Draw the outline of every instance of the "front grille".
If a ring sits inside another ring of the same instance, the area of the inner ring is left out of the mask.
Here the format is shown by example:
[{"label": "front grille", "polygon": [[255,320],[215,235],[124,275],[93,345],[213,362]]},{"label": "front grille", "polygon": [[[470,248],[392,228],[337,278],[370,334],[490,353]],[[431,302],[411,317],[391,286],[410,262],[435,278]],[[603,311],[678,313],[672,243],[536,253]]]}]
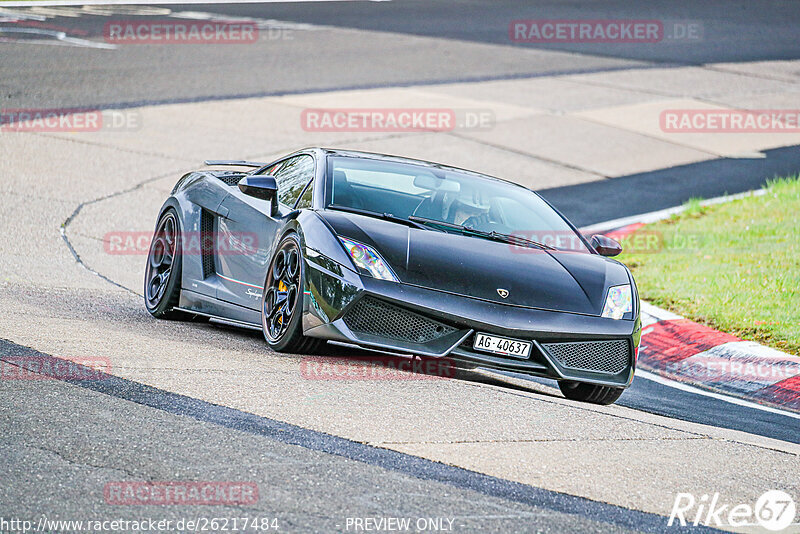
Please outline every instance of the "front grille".
[{"label": "front grille", "polygon": [[365,334],[413,343],[425,343],[455,332],[455,328],[394,305],[367,296],[357,301],[344,317],[344,322],[353,332]]},{"label": "front grille", "polygon": [[215,245],[214,220],[214,216],[207,210],[201,208],[201,226],[200,231],[202,247],[202,261],[203,277],[207,278],[215,273],[214,256]]},{"label": "front grille", "polygon": [[608,341],[573,342],[555,343],[543,343],[542,347],[565,368],[587,371],[614,374],[621,373],[630,363],[630,347],[628,341],[624,340]]}]

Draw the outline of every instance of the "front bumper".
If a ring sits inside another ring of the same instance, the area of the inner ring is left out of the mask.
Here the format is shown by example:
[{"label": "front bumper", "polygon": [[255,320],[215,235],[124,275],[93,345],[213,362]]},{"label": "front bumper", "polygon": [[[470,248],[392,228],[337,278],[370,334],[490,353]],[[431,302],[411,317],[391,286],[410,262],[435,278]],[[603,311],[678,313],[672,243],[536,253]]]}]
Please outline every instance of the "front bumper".
[{"label": "front bumper", "polygon": [[[304,303],[304,335],[355,344],[370,348],[437,358],[448,358],[462,364],[531,374],[561,380],[570,380],[626,388],[632,382],[641,327],[637,309],[635,320],[618,320],[586,315],[511,306],[410,285],[373,279],[346,269],[329,270],[330,264],[322,266],[310,260]],[[476,331],[533,342],[531,354],[523,359],[482,352],[472,349]],[[573,349],[584,355],[578,358],[568,357]]]}]

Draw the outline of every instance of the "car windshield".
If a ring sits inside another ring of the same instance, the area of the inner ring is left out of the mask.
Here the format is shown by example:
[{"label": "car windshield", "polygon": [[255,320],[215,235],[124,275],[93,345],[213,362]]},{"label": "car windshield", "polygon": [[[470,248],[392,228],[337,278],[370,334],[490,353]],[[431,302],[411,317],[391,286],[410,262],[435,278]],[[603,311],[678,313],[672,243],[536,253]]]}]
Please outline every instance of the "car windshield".
[{"label": "car windshield", "polygon": [[[329,206],[337,207],[415,221],[420,221],[443,231],[456,231],[455,226],[462,226],[483,232],[510,235],[541,243],[558,249],[589,252],[583,242],[559,214],[537,195],[526,188],[491,178],[449,168],[435,168],[418,165],[359,158],[337,156],[329,158],[329,174],[332,178]],[[446,223],[437,227],[436,221]]]}]

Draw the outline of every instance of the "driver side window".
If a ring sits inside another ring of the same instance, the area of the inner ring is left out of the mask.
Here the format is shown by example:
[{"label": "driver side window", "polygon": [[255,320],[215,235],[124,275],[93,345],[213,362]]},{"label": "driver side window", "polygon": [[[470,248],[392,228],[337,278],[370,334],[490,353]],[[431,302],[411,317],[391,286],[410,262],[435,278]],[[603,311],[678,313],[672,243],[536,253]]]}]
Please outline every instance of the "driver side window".
[{"label": "driver side window", "polygon": [[269,169],[267,172],[273,175],[276,179],[278,187],[278,201],[286,206],[293,207],[309,181],[313,180],[315,169],[314,159],[310,156],[306,155],[300,155],[284,161]]}]

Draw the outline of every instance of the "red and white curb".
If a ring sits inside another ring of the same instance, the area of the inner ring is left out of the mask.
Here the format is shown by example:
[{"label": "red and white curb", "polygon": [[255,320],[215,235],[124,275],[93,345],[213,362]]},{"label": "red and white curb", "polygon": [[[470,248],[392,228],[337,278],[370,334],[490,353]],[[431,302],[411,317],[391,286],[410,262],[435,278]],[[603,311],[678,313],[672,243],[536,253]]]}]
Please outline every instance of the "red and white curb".
[{"label": "red and white curb", "polygon": [[[718,331],[647,303],[641,302],[642,336],[636,372],[643,369],[648,378],[661,377],[682,385],[681,389],[692,387],[705,391],[739,399],[748,404],[752,403],[785,411],[800,413],[800,358],[752,341],[744,341],[735,336]],[[584,234],[603,233],[612,237],[622,237],[635,231],[648,223],[658,221],[681,211],[680,207],[597,224],[581,229]],[[749,195],[762,196],[764,190],[712,199],[701,204],[708,205],[729,201]]]},{"label": "red and white curb", "polygon": [[639,352],[638,367],[666,378],[751,401],[760,404],[800,413],[800,358],[751,341],[744,341],[734,336],[697,323],[643,302],[642,307],[642,340]]}]

